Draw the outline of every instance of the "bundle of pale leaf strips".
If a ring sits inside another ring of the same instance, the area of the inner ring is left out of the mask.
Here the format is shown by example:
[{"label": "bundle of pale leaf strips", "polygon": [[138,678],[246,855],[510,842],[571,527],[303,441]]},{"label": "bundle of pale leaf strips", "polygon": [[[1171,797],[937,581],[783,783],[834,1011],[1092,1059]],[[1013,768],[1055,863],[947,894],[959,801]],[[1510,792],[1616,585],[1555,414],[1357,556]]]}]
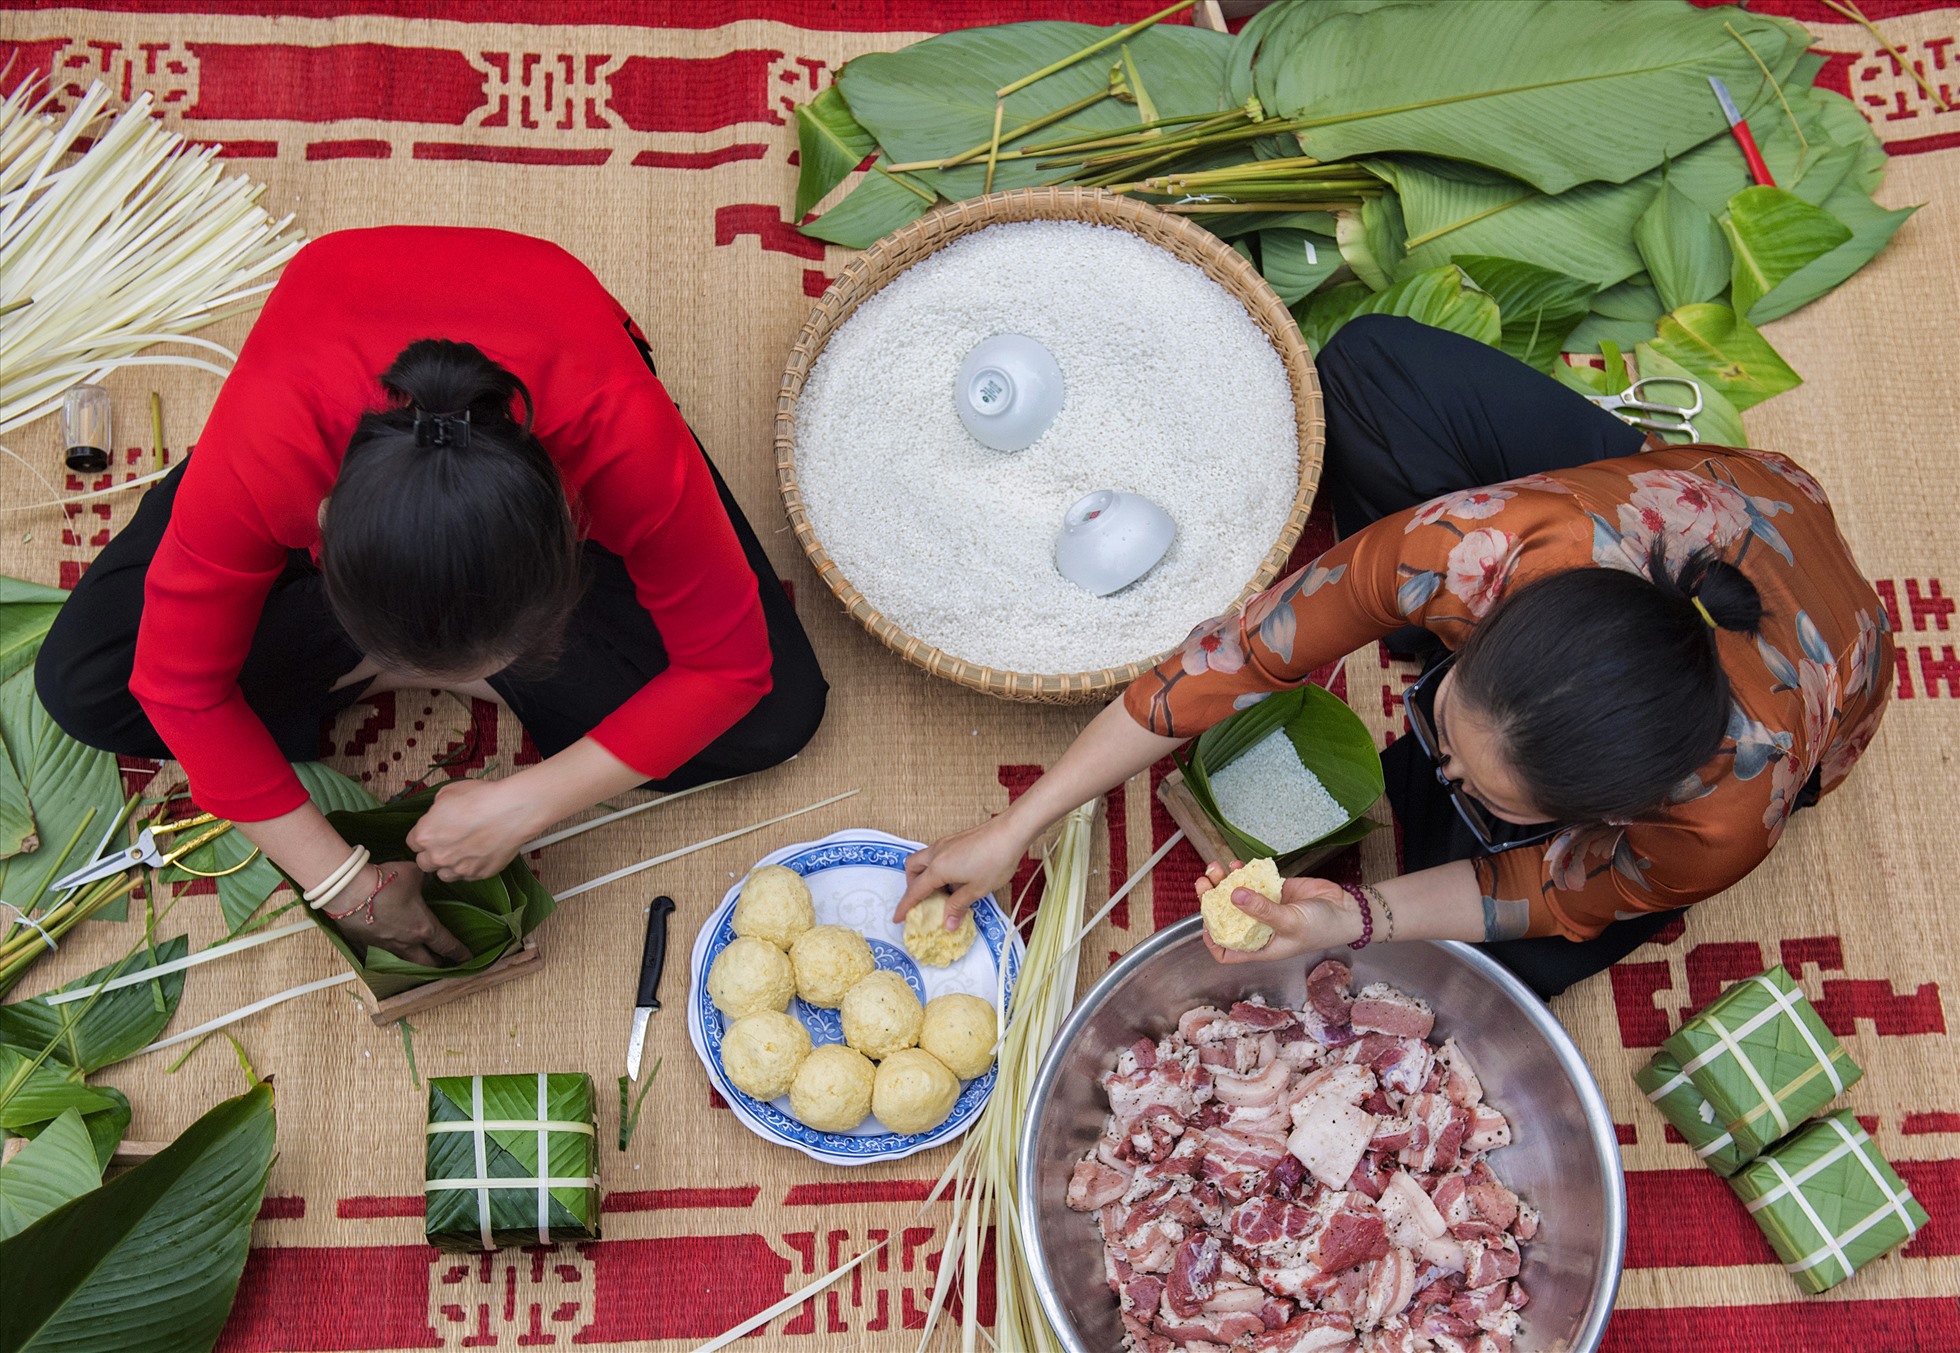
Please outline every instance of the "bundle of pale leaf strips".
[{"label": "bundle of pale leaf strips", "polygon": [[[861,248],[946,200],[1031,185],[1095,185],[1188,215],[1240,248],[1288,304],[1315,350],[1352,316],[1403,314],[1493,345],[1592,394],[1624,389],[1631,360],[1639,376],[1693,376],[1707,391],[1708,409],[1695,420],[1704,441],[1743,443],[1739,412],[1801,381],[1756,328],[1828,293],[1872,259],[1913,211],[1874,204],[1886,154],[1853,103],[1812,83],[1822,64],[1803,25],[1730,7],[1699,9],[1682,0],[1281,0],[1258,12],[1236,36],[1156,22],[1117,31],[1046,21],[957,31],[847,62],[834,85],[797,111],[801,174],[795,211],[802,219],[876,152],[871,170],[802,231],[825,241]],[[1750,123],[1777,187],[1755,185],[1707,80],[1723,79]],[[1568,365],[1564,353],[1601,354],[1603,367]]]}]

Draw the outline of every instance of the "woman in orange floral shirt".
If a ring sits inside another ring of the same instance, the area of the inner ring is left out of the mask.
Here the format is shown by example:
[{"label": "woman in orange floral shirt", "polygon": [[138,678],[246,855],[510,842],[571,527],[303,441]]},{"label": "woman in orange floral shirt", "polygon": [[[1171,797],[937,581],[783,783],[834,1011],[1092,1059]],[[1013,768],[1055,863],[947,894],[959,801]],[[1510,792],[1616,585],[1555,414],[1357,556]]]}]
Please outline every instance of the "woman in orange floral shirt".
[{"label": "woman in orange floral shirt", "polygon": [[1235,900],[1278,932],[1259,959],[1361,940],[1446,938],[1481,941],[1545,996],[1611,964],[1653,934],[1672,912],[1734,885],[1768,855],[1793,812],[1836,788],[1875,734],[1889,693],[1893,649],[1882,606],[1850,555],[1821,486],[1780,455],[1704,445],[1662,446],[1501,352],[1400,318],[1368,317],[1347,324],[1318,358],[1328,414],[1328,492],[1345,540],[1232,615],[1212,619],[1092,723],[1065,756],[1005,814],[917,853],[903,907],[937,887],[955,888],[955,911],[1005,878],[1033,838],[1066,809],[1114,786],[1220,720],[1376,639],[1429,659],[1408,700],[1412,733],[1383,754],[1391,801],[1403,828],[1404,874],[1369,888],[1293,879],[1276,905],[1242,889]]}]

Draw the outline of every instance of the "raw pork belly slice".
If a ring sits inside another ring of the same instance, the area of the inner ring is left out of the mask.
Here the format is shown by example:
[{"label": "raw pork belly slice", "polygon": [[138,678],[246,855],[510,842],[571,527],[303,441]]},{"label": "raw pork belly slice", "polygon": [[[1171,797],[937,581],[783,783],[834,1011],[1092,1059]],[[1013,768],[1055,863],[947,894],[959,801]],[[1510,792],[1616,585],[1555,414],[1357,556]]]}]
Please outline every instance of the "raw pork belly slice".
[{"label": "raw pork belly slice", "polygon": [[1187,1011],[1167,1038],[1139,1038],[1101,1079],[1111,1107],[1101,1139],[1075,1166],[1065,1193],[1068,1207],[1095,1217],[1128,1353],[1508,1353],[1523,1327],[1522,1246],[1538,1232],[1539,1214],[1498,1178],[1485,1156],[1511,1141],[1511,1124],[1485,1100],[1482,1085],[1454,1037],[1433,1044],[1435,1015],[1424,1001],[1377,982],[1354,994],[1349,966],[1327,959],[1308,973],[1306,1003],[1297,1011],[1253,999]]}]

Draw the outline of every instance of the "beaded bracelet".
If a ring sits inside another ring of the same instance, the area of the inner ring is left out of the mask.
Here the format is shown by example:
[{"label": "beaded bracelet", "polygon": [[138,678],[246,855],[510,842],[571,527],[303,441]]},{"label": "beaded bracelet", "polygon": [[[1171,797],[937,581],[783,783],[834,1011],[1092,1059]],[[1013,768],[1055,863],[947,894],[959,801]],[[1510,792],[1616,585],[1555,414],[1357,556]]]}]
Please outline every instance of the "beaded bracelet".
[{"label": "beaded bracelet", "polygon": [[1348,947],[1357,950],[1367,947],[1374,939],[1374,911],[1378,906],[1386,923],[1385,940],[1394,940],[1394,920],[1392,911],[1383,895],[1371,885],[1341,884],[1342,889],[1355,899],[1361,915],[1363,929],[1359,939],[1350,943]]}]

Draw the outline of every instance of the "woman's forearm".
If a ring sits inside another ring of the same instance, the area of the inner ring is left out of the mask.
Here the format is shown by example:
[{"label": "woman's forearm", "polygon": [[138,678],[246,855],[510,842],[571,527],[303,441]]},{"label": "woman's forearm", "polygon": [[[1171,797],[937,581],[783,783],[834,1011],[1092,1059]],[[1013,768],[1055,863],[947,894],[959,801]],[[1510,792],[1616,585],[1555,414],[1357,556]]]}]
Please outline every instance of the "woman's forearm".
[{"label": "woman's forearm", "polygon": [[1003,813],[1030,841],[1074,807],[1115,788],[1180,746],[1183,740],[1160,736],[1136,724],[1119,698],[1098,714],[1068,748],[1060,759]]},{"label": "woman's forearm", "polygon": [[[1472,862],[1461,860],[1385,880],[1376,886],[1393,915],[1393,938],[1487,942],[1519,938],[1525,934],[1529,921],[1528,910],[1519,904],[1484,897]],[[1378,939],[1384,918],[1376,917]]]},{"label": "woman's forearm", "polygon": [[329,823],[318,807],[309,802],[279,817],[253,822],[235,822],[234,827],[303,889],[309,889],[326,880],[347,860],[352,848]]},{"label": "woman's forearm", "polygon": [[644,783],[648,777],[625,763],[588,735],[542,762],[514,774],[501,784],[522,796],[528,807],[530,835],[538,835],[554,823]]}]

